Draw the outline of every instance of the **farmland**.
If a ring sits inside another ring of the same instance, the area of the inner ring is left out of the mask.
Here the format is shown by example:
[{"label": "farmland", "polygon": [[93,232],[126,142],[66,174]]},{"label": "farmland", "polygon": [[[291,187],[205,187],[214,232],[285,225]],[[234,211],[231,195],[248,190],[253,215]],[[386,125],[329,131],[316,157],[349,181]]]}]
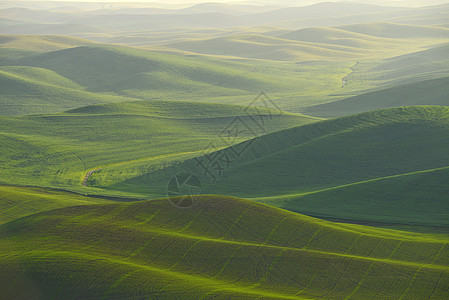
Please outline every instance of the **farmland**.
[{"label": "farmland", "polygon": [[[319,120],[315,118],[291,113],[281,113],[265,108],[251,108],[246,110],[243,106],[201,103],[156,101],[152,102],[137,101],[131,103],[109,104],[86,107],[58,114],[11,117],[0,117],[2,173],[0,182],[8,184],[17,184],[64,188],[83,190],[81,183],[86,172],[93,169],[120,166],[121,173],[125,170],[132,173],[157,168],[175,161],[198,155],[214,140],[217,148],[227,146],[218,136],[235,117],[250,120],[255,116],[264,116],[268,119],[267,126],[253,134],[279,130]],[[238,142],[253,137],[249,133],[244,133],[234,141]],[[277,122],[269,122],[269,117],[273,117],[278,114]],[[185,117],[186,112],[190,112],[190,117]],[[29,174],[33,174],[33,179],[29,178]]]},{"label": "farmland", "polygon": [[[189,172],[199,175],[206,193],[245,197],[298,212],[306,212],[315,216],[377,222],[440,226],[447,226],[448,205],[445,196],[448,192],[446,184],[448,162],[447,149],[449,108],[438,106],[410,106],[412,107],[387,109],[308,124],[275,132],[214,153],[187,160],[182,163],[133,178],[109,187],[113,189],[133,190],[148,193],[156,191],[162,196],[165,191],[160,187],[173,176],[181,172]],[[215,171],[213,162],[208,164],[209,170],[198,167],[198,161],[207,162],[213,157],[228,157],[232,164],[221,176]],[[233,149],[246,149],[237,158]],[[93,176],[100,182],[102,171]],[[319,162],[316,157],[327,157]],[[414,208],[404,209],[408,204]]]},{"label": "farmland", "polygon": [[305,4],[252,0],[247,3],[201,3],[107,2],[0,1],[0,264],[0,300],[33,299],[279,299],[449,299],[449,5],[442,0],[379,2],[342,1]]},{"label": "farmland", "polygon": [[[441,299],[447,297],[448,240],[436,236],[368,228],[363,226],[331,223],[237,198],[213,196],[204,196],[194,209],[186,211],[174,209],[166,199],[134,203],[89,205],[65,208],[41,213],[1,225],[2,257],[0,261],[3,270],[1,281],[14,281],[3,293],[9,297],[26,297],[37,294],[44,298],[59,298],[74,299],[79,297],[96,298],[150,297],[167,298],[179,296],[190,298],[212,297],[225,298],[307,299],[321,297],[364,299],[368,297],[419,299],[430,297]],[[38,241],[38,249],[30,241]],[[73,280],[80,283],[74,287]]]}]

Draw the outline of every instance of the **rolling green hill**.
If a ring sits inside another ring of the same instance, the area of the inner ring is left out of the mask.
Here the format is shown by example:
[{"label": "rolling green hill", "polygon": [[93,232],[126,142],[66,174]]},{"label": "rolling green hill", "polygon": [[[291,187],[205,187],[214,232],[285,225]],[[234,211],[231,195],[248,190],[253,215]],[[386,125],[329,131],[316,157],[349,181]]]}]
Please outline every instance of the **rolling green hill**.
[{"label": "rolling green hill", "polygon": [[360,48],[369,48],[382,43],[389,45],[394,45],[394,40],[384,39],[364,34],[361,34],[335,28],[306,28],[287,33],[281,36],[282,38],[300,41],[304,41],[325,44],[332,44]]},{"label": "rolling green hill", "polygon": [[[184,39],[180,41],[164,44],[166,48],[188,51],[187,53],[197,53],[235,59],[239,57],[280,61],[301,61],[347,59],[368,59],[389,57],[421,50],[423,46],[429,46],[449,41],[449,30],[441,27],[430,27],[422,26],[421,30],[426,30],[435,34],[429,34],[427,38],[413,40],[407,35],[390,38],[386,38],[373,35],[354,32],[345,28],[319,27],[313,27],[287,32],[282,31],[274,36],[271,32],[247,33],[230,33],[225,36],[206,39]],[[360,28],[365,28],[365,24],[360,24]],[[403,47],[406,42],[408,47]],[[441,31],[446,32],[445,36]],[[417,28],[421,26],[413,26]]]},{"label": "rolling green hill", "polygon": [[426,6],[395,7],[383,0],[386,6],[338,1],[297,7],[299,1],[284,0],[275,4],[250,5],[214,3],[189,4],[25,1],[0,1],[0,118],[0,300],[151,299],[265,299],[394,300],[449,299],[449,4]]},{"label": "rolling green hill", "polygon": [[112,203],[112,201],[99,198],[95,198],[87,197],[76,194],[55,190],[38,188],[10,186],[4,186],[0,185],[0,224],[4,223],[43,211],[47,211],[60,208],[80,205]]},{"label": "rolling green hill", "polygon": [[401,85],[378,91],[368,93],[333,102],[307,108],[303,112],[307,114],[326,118],[349,115],[366,111],[403,106],[420,105],[434,105],[449,106],[449,77],[440,78]]},{"label": "rolling green hill", "polygon": [[[93,104],[134,100],[175,100],[238,104],[248,104],[255,95],[264,90],[277,100],[278,107],[293,112],[300,112],[306,107],[342,99],[376,89],[394,86],[406,82],[447,76],[448,62],[444,58],[443,50],[434,45],[448,40],[436,39],[408,41],[406,47],[401,39],[394,40],[374,37],[331,28],[315,28],[287,33],[305,40],[300,41],[272,36],[273,28],[236,30],[236,34],[213,39],[182,41],[167,47],[151,47],[152,50],[94,44],[84,40],[58,36],[2,36],[5,48],[0,48],[0,88],[4,91],[0,97],[0,115],[18,115],[38,113],[53,113]],[[415,56],[428,57],[418,65]],[[391,66],[397,60],[400,66]],[[414,53],[424,48],[429,50]],[[44,52],[54,48],[60,50]],[[286,34],[282,29],[281,36]],[[411,66],[411,59],[415,64]]]},{"label": "rolling green hill", "polygon": [[[295,93],[309,93],[322,95],[331,91],[324,91],[324,87],[332,86],[337,89],[339,85],[339,79],[346,71],[345,66],[352,62],[335,62],[331,70],[327,69],[327,64],[317,66],[279,65],[275,63],[259,62],[256,67],[252,62],[234,62],[204,57],[192,57],[124,47],[100,46],[83,46],[42,53],[31,53],[24,49],[0,50],[0,63],[6,72],[0,82],[0,87],[7,89],[14,88],[15,93],[10,92],[2,94],[0,103],[3,107],[0,114],[14,115],[32,113],[58,112],[91,104],[141,99],[146,100],[173,100],[215,102],[239,104],[246,104],[262,91],[266,91],[275,98],[279,98],[283,95]],[[37,77],[22,76],[26,73],[36,72],[37,68],[49,74],[35,82]],[[73,83],[61,91],[60,80]],[[280,107],[287,106],[281,101]],[[26,72],[17,72],[29,68]],[[319,75],[322,80],[316,80]]]},{"label": "rolling green hill", "polygon": [[[245,63],[228,62],[207,58],[198,58],[120,47],[94,46],[73,47],[61,50],[42,53],[30,52],[29,49],[42,42],[46,41],[45,37],[27,37],[4,37],[20,43],[16,49],[0,49],[0,87],[2,91],[0,98],[0,115],[18,115],[34,113],[52,113],[93,104],[141,99],[148,100],[157,99],[249,103],[260,91],[267,90],[288,93],[299,88],[296,70],[280,70],[279,66],[268,66],[262,65],[258,67]],[[62,37],[55,37],[55,40],[61,43],[66,40]],[[67,38],[66,45],[73,40]]]},{"label": "rolling green hill", "polygon": [[411,53],[387,59],[368,71],[375,75],[368,77],[377,80],[387,80],[390,85],[396,85],[401,83],[414,82],[426,79],[432,79],[447,76],[447,71],[449,67],[449,59],[447,54],[449,50],[448,44],[444,44],[421,51]]},{"label": "rolling green hill", "polygon": [[146,98],[157,97],[160,93],[176,95],[180,98],[185,97],[194,98],[194,95],[209,95],[214,97],[257,93],[268,87],[291,90],[293,80],[281,80],[279,75],[269,76],[260,72],[246,76],[248,65],[244,64],[221,62],[205,59],[160,53],[122,47],[92,47],[85,46],[41,54],[20,60],[17,64],[47,68],[86,87],[89,91],[109,93],[113,92],[128,96],[142,96],[147,93]]},{"label": "rolling green hill", "polygon": [[9,66],[0,67],[0,85],[2,92],[0,95],[0,115],[15,115],[58,112],[73,108],[100,103],[117,102],[129,101],[134,99],[111,95],[104,95],[85,91],[84,88],[72,81],[54,72],[47,69],[33,67]]},{"label": "rolling green hill", "polygon": [[448,226],[449,204],[447,198],[447,181],[449,177],[449,167],[434,169],[384,177],[302,194],[252,199],[260,202],[282,207],[286,209],[324,218],[344,220],[350,222],[359,222],[376,226],[383,226],[408,230],[442,231],[448,233]]},{"label": "rolling green hill", "polygon": [[53,51],[75,47],[82,46],[93,45],[97,43],[88,40],[72,37],[67,36],[45,35],[0,35],[0,49],[16,49],[30,51],[42,52]]},{"label": "rolling green hill", "polygon": [[[0,117],[0,183],[59,187],[82,189],[81,183],[88,171],[106,167],[113,170],[113,181],[130,176],[135,176],[178,160],[199,155],[212,142],[217,149],[266,133],[320,120],[315,118],[263,108],[246,108],[242,106],[171,101],[139,101],[91,106],[69,111],[65,113],[11,117]],[[233,140],[220,137],[235,118],[251,125],[250,129],[236,134]],[[254,119],[264,121],[263,126],[256,126]]]},{"label": "rolling green hill", "polygon": [[[329,215],[329,209],[320,204],[335,199],[332,206],[342,208],[332,211],[335,218],[347,218],[351,210],[351,220],[366,220],[382,222],[449,226],[446,216],[449,212],[449,203],[444,195],[448,193],[447,185],[441,184],[440,189],[427,193],[425,206],[420,212],[420,218],[416,218],[416,211],[405,208],[402,214],[392,214],[390,209],[400,210],[409,204],[408,200],[414,203],[423,198],[422,194],[416,194],[414,200],[409,198],[410,192],[401,192],[407,189],[413,190],[415,182],[404,179],[401,189],[386,189],[390,192],[379,192],[382,198],[375,202],[375,191],[370,192],[366,190],[371,186],[394,184],[397,176],[428,171],[449,166],[449,108],[436,106],[412,106],[404,108],[387,109],[319,122],[272,133],[244,143],[222,150],[217,153],[189,160],[181,164],[131,179],[108,187],[112,189],[134,190],[143,193],[157,193],[164,195],[164,188],[171,177],[180,172],[188,172],[196,174],[202,179],[204,191],[213,194],[224,194],[258,199],[264,202],[269,196],[270,204],[291,209],[300,212],[306,211],[315,215]],[[207,163],[213,157],[229,157],[230,163],[219,177],[215,169],[217,162]],[[297,204],[292,201],[286,202],[282,199],[297,199]],[[209,168],[198,167],[199,161]],[[351,203],[350,209],[346,211],[346,203]],[[239,156],[235,155],[240,149],[244,149]],[[317,201],[302,199],[322,199]],[[385,200],[390,204],[384,206]],[[350,190],[354,193],[343,193]]]},{"label": "rolling green hill", "polygon": [[360,24],[340,26],[338,28],[345,30],[350,31],[357,33],[369,35],[386,38],[449,38],[449,29],[443,27],[435,26],[427,26],[411,25],[399,24],[384,22],[380,22],[378,23],[374,23]]},{"label": "rolling green hill", "polygon": [[261,59],[280,61],[297,61],[324,60],[356,58],[365,54],[366,50],[350,48],[346,45],[326,44],[318,44],[295,41],[290,39],[265,36],[266,35],[249,34],[247,35],[235,35],[203,40],[196,40],[176,42],[165,45],[167,47],[197,53],[221,56],[231,58],[240,58],[238,57]]},{"label": "rolling green hill", "polygon": [[138,299],[156,297],[160,299],[188,298],[193,299],[256,299],[371,299],[444,299],[449,296],[447,288],[449,282],[448,239],[442,236],[417,234],[354,225],[333,223],[293,213],[241,199],[215,196],[201,196],[197,206],[186,210],[174,208],[166,199],[132,203],[78,206],[43,212],[0,225],[0,284],[4,287],[1,297],[11,299],[49,299],[95,299]]}]

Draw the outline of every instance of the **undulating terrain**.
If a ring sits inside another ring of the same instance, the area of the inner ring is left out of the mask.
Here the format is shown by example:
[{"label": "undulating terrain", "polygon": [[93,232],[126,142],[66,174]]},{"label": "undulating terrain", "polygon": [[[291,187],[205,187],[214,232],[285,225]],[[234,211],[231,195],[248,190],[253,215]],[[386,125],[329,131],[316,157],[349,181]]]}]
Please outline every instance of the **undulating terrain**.
[{"label": "undulating terrain", "polygon": [[376,4],[353,2],[329,2],[306,4],[274,2],[175,4],[109,2],[1,1],[0,14],[0,299],[437,299],[449,299],[449,5],[443,1]]}]

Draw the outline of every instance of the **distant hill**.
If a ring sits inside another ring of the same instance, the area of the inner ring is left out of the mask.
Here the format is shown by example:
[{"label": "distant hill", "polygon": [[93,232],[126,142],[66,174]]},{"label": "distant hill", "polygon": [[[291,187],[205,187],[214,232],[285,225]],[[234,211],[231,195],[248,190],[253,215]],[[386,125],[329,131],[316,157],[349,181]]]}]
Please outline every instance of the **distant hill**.
[{"label": "distant hill", "polygon": [[446,12],[447,7],[416,8],[383,6],[358,3],[324,2],[307,6],[297,7],[297,3],[292,7],[238,5],[216,3],[205,3],[181,9],[160,9],[124,7],[111,9],[93,9],[86,11],[73,10],[73,9],[57,11],[53,10],[20,8],[0,10],[0,15],[13,21],[22,21],[24,26],[11,24],[5,28],[5,33],[38,34],[75,34],[79,36],[96,31],[105,34],[114,34],[118,32],[137,32],[143,29],[162,30],[173,28],[232,28],[244,26],[249,27],[281,24],[285,27],[293,29],[302,27],[319,26],[331,26],[344,25],[365,22],[383,22],[388,21],[408,24],[413,22],[424,24],[432,23],[432,18],[441,17],[440,23],[445,23],[441,12]]},{"label": "distant hill", "polygon": [[362,24],[339,26],[337,28],[362,34],[386,38],[449,38],[449,29],[443,27],[431,26],[407,25],[391,23],[382,22],[378,23]]},{"label": "distant hill", "polygon": [[449,77],[440,78],[401,85],[386,89],[372,92],[352,97],[346,99],[306,108],[303,112],[310,115],[329,118],[333,117],[349,115],[366,111],[386,108],[390,108],[402,106],[421,105],[434,105],[449,106]]},{"label": "distant hill", "polygon": [[339,2],[324,2],[301,7],[291,7],[283,8],[273,11],[259,14],[256,16],[262,20],[274,22],[297,19],[298,20],[304,19],[325,18],[337,18],[339,17],[359,15],[371,13],[391,12],[401,10],[401,8],[395,7],[378,6],[376,5],[359,3]]},{"label": "distant hill", "polygon": [[327,60],[359,57],[367,50],[361,49],[348,48],[348,43],[344,43],[340,45],[335,44],[320,44],[295,41],[288,39],[252,34],[246,35],[235,35],[203,40],[196,40],[176,42],[164,45],[169,48],[173,48],[196,53],[215,55],[231,58],[248,58],[263,59],[279,61],[296,61]]},{"label": "distant hill", "polygon": [[[294,71],[280,68],[276,65],[255,67],[251,63],[227,61],[203,57],[192,57],[125,47],[117,47],[94,44],[84,40],[55,36],[2,36],[4,49],[0,49],[0,87],[3,91],[0,101],[0,115],[15,115],[35,113],[52,113],[93,104],[141,99],[148,100],[170,100],[248,103],[262,91],[289,93],[298,88],[296,78],[290,76]],[[76,46],[83,43],[89,45],[83,46]],[[48,49],[61,49],[55,51]]]},{"label": "distant hill", "polygon": [[302,41],[326,44],[334,44],[344,46],[360,48],[366,48],[373,47],[377,43],[392,43],[392,41],[387,39],[377,38],[371,35],[361,34],[335,28],[307,28],[296,31],[290,32],[281,36],[282,38],[294,40],[298,41]]},{"label": "distant hill", "polygon": [[[435,26],[421,26],[401,25],[390,23],[374,23],[372,24],[358,24],[349,26],[333,27],[311,27],[293,31],[266,32],[229,33],[224,36],[202,39],[194,38],[163,44],[164,47],[203,54],[222,56],[226,58],[251,58],[281,61],[310,61],[314,60],[363,59],[367,60],[379,57],[391,57],[405,52],[404,43],[409,44],[408,51],[421,50],[423,45],[430,47],[441,42],[447,42],[449,38],[449,29]],[[396,36],[384,36],[379,32],[399,32]],[[422,47],[416,47],[420,42],[409,40],[412,38],[420,39]]]},{"label": "distant hill", "polygon": [[41,52],[52,51],[75,47],[81,46],[92,45],[97,43],[83,39],[65,36],[43,35],[36,36],[30,35],[0,35],[0,49],[14,49],[30,51],[37,51]]},{"label": "distant hill", "polygon": [[0,97],[0,115],[14,115],[57,112],[85,105],[122,101],[129,101],[133,99],[111,95],[102,95],[85,91],[84,88],[74,82],[47,69],[32,67],[0,67],[0,86],[2,90]]},{"label": "distant hill", "polygon": [[186,8],[178,10],[181,13],[208,13],[219,12],[228,14],[233,15],[246,15],[254,13],[259,13],[263,12],[272,11],[281,8],[280,6],[268,5],[247,5],[239,4],[217,3],[212,2],[208,3],[206,2],[204,3],[196,4]]},{"label": "distant hill", "polygon": [[105,33],[109,31],[104,28],[97,26],[93,26],[87,25],[80,23],[66,23],[60,24],[56,23],[50,24],[46,23],[30,23],[15,25],[8,26],[5,31],[9,34],[14,35],[79,35]]},{"label": "distant hill", "polygon": [[447,74],[447,70],[449,69],[449,58],[447,54],[449,50],[449,44],[443,44],[429,49],[398,56],[387,59],[382,63],[368,71],[375,73],[376,78],[389,80],[393,84],[403,83],[413,81],[442,77]]},{"label": "distant hill", "polygon": [[262,72],[249,73],[248,66],[244,64],[221,62],[205,59],[160,53],[123,47],[89,46],[79,47],[41,54],[19,60],[16,64],[45,68],[56,72],[85,87],[90,91],[108,93],[114,92],[122,96],[139,97],[154,99],[162,93],[186,100],[182,95],[193,99],[193,95],[208,95],[216,97],[240,94],[249,94],[254,95],[270,86],[279,90],[292,90],[292,83],[287,80],[279,80],[280,75],[268,76]]}]

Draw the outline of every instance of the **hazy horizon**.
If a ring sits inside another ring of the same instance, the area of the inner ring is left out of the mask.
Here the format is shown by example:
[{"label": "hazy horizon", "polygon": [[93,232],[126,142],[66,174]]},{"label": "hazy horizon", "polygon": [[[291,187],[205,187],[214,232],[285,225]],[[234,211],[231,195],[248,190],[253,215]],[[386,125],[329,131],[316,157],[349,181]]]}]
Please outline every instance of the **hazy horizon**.
[{"label": "hazy horizon", "polygon": [[392,0],[388,1],[384,0],[377,1],[373,0],[357,1],[333,0],[324,1],[310,0],[301,1],[283,0],[280,1],[276,0],[252,0],[246,1],[224,0],[209,1],[195,0],[184,1],[180,0],[167,0],[163,2],[159,0],[121,0],[117,1],[101,0],[79,0],[75,1],[57,0],[49,0],[45,1],[37,0],[29,0],[25,1],[3,1],[10,4],[15,3],[37,2],[48,3],[54,2],[69,3],[102,3],[139,4],[141,3],[146,5],[151,4],[160,7],[166,6],[169,7],[180,5],[185,6],[209,3],[217,3],[241,5],[261,5],[284,6],[303,6],[325,2],[344,2],[351,3],[370,4],[386,6],[409,6],[411,7],[435,5],[448,3],[444,0],[432,0],[428,1],[418,0],[413,0],[409,1],[403,0]]}]

